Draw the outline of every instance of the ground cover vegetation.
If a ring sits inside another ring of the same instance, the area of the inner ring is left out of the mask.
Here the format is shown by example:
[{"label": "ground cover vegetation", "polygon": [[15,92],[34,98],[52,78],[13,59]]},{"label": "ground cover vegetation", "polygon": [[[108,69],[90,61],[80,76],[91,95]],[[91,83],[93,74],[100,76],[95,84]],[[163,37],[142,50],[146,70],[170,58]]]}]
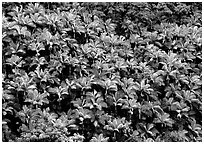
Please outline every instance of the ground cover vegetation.
[{"label": "ground cover vegetation", "polygon": [[202,40],[202,3],[140,3],[136,2],[122,3],[52,3],[13,3],[2,3],[2,135],[3,141],[29,142],[33,141],[58,142],[73,142],[80,141],[103,142],[108,141],[129,142],[154,141],[159,142],[198,141],[202,141]]}]

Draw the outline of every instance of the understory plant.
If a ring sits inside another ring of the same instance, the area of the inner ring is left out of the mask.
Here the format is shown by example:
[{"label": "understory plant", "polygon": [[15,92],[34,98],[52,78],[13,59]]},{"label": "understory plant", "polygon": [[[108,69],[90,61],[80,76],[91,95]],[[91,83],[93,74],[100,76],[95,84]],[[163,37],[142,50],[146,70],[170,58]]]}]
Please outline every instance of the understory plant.
[{"label": "understory plant", "polygon": [[202,142],[202,20],[202,3],[196,2],[187,3],[183,2],[111,2],[107,3],[103,2],[44,2],[25,2],[21,3],[15,2],[3,2],[2,7],[2,141],[7,142],[149,142]]}]

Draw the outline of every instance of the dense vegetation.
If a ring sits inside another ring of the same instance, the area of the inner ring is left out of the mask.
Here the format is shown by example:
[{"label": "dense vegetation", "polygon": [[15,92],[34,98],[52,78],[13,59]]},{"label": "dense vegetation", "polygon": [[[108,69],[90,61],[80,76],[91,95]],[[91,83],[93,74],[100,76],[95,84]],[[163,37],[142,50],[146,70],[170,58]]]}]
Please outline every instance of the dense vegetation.
[{"label": "dense vegetation", "polygon": [[52,142],[59,141],[71,142],[76,141],[113,141],[188,141],[202,141],[202,135],[202,30],[202,3],[160,3],[155,3],[3,3],[2,33],[2,78],[3,95],[2,100],[2,127],[3,141],[48,141]]}]

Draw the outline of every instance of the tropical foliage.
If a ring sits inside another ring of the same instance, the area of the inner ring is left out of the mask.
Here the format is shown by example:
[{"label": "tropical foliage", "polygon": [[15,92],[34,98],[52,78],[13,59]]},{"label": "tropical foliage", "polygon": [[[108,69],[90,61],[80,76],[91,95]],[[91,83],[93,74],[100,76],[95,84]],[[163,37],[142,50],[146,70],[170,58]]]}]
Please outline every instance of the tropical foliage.
[{"label": "tropical foliage", "polygon": [[49,142],[75,142],[80,141],[103,142],[109,141],[116,142],[130,141],[135,142],[140,141],[148,142],[153,141],[157,142],[168,141],[184,141],[189,142],[202,141],[202,20],[202,3],[164,3],[160,2],[146,3],[131,2],[127,3],[76,3],[10,3],[2,3],[2,68],[2,135],[3,141],[24,142],[42,141]]}]

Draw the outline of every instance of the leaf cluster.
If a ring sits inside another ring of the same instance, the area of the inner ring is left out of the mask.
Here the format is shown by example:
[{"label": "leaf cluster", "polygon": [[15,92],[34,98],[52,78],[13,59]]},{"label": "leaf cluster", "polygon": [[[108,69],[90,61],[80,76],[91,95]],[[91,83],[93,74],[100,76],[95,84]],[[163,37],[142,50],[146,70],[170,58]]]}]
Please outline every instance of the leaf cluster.
[{"label": "leaf cluster", "polygon": [[190,142],[201,141],[202,135],[202,41],[201,3],[171,3],[152,3],[129,3],[80,2],[68,3],[32,3],[3,3],[2,7],[2,84],[3,88],[2,103],[2,135],[3,141],[30,142],[34,141],[49,142],[79,142],[83,141],[100,142],[110,141],[114,142],[137,141],[156,141],[181,141]]}]

